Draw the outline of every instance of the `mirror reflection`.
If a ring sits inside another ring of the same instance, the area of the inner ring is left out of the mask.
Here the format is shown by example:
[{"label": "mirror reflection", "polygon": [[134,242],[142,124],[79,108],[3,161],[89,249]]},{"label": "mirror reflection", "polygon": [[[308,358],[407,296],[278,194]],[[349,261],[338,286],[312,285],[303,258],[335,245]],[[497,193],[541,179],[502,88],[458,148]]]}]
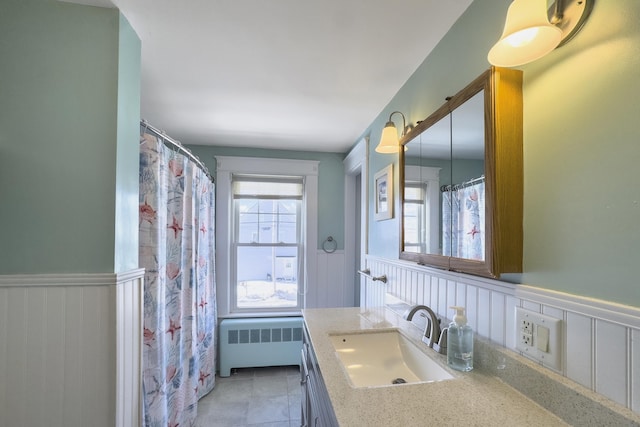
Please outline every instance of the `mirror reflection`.
[{"label": "mirror reflection", "polygon": [[447,256],[483,261],[485,256],[485,199],[484,184],[485,166],[484,162],[485,152],[484,91],[481,90],[458,106],[441,109],[428,119],[432,124],[406,144],[404,155],[403,244],[403,252]]},{"label": "mirror reflection", "polygon": [[434,267],[495,278],[503,273],[522,272],[522,71],[492,67],[454,95],[424,120],[418,123],[400,142],[407,149],[399,151],[402,234],[400,241],[400,259]]}]

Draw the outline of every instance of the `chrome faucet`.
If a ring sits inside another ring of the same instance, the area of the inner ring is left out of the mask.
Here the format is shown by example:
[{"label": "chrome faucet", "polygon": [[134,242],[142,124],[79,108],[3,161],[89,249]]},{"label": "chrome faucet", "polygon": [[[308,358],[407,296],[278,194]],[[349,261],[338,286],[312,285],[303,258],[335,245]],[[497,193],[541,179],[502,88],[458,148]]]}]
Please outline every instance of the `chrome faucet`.
[{"label": "chrome faucet", "polygon": [[428,317],[423,314],[422,316],[426,318],[426,325],[422,341],[430,347],[442,354],[446,354],[448,329],[446,328],[441,330],[440,325],[440,320],[432,309],[424,305],[416,305],[409,310],[403,317],[410,322],[418,311],[425,311],[429,315]]}]

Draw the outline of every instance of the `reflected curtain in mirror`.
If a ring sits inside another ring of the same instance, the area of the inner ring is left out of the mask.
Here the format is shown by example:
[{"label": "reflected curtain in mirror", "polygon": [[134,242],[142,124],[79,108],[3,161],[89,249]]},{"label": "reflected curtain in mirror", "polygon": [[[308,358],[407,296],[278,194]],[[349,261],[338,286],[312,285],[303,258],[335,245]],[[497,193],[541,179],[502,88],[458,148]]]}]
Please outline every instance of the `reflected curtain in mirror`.
[{"label": "reflected curtain in mirror", "polygon": [[443,228],[443,254],[447,256],[483,261],[485,257],[485,191],[484,176],[463,185],[444,188],[442,205],[443,221],[447,226]]}]

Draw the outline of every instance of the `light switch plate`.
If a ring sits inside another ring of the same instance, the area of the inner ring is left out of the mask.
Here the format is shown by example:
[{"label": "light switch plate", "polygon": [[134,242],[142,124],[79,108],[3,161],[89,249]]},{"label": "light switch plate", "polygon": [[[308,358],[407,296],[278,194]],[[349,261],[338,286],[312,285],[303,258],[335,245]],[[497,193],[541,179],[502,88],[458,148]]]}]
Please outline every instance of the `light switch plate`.
[{"label": "light switch plate", "polygon": [[523,355],[543,363],[547,367],[560,371],[562,367],[562,359],[561,355],[562,347],[562,320],[521,308],[516,306],[516,347]]}]

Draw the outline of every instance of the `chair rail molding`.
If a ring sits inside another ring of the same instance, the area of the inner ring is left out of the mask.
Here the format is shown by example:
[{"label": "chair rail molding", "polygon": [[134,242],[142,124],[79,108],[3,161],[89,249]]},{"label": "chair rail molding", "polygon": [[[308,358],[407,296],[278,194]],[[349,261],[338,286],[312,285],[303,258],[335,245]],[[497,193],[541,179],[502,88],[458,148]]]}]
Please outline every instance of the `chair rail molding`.
[{"label": "chair rail molding", "polygon": [[586,316],[618,324],[622,326],[633,328],[640,329],[640,308],[602,300],[559,292],[551,290],[525,285],[518,285],[516,288],[516,296],[521,299],[539,303],[543,305],[569,311]]}]

